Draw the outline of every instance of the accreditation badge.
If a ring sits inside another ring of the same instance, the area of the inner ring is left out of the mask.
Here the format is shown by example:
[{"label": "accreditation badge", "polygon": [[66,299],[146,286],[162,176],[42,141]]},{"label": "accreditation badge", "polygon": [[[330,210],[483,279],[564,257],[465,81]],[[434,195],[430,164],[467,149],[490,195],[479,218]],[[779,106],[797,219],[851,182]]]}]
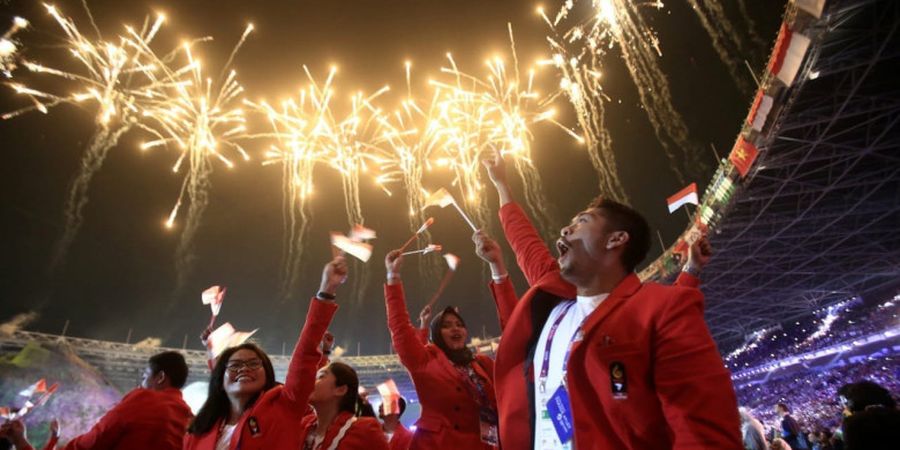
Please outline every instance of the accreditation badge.
[{"label": "accreditation badge", "polygon": [[494,446],[499,446],[498,414],[495,410],[488,408],[481,408],[480,413],[480,437],[482,442]]},{"label": "accreditation badge", "polygon": [[547,405],[547,409],[560,443],[565,444],[571,440],[574,434],[574,423],[572,418],[570,400],[566,388],[561,384],[550,398]]},{"label": "accreditation badge", "polygon": [[259,425],[257,418],[252,416],[248,418],[247,422],[249,430],[250,430],[251,436],[255,437],[259,435],[261,431]]}]

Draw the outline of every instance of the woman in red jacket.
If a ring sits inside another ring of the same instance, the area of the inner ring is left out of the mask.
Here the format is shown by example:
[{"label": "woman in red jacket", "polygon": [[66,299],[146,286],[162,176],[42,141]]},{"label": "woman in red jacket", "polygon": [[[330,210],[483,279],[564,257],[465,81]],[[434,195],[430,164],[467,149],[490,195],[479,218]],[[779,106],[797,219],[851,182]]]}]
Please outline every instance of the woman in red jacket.
[{"label": "woman in red jacket", "polygon": [[219,358],[212,372],[207,400],[189,427],[184,443],[184,450],[215,450],[296,449],[301,448],[302,440],[299,424],[306,412],[315,374],[321,357],[319,346],[337,308],[334,301],[336,289],[347,277],[347,264],[343,257],[337,257],[324,267],[320,292],[311,301],[306,320],[291,359],[284,385],[276,384],[272,364],[263,350],[253,344],[245,344],[225,350]]},{"label": "woman in red jacket", "polygon": [[388,274],[385,293],[388,322],[394,347],[401,361],[409,372],[417,391],[422,410],[410,448],[410,450],[456,448],[471,450],[497,448],[497,414],[493,383],[493,360],[483,355],[474,355],[466,346],[468,335],[464,321],[454,308],[449,307],[436,315],[431,324],[431,343],[425,344],[420,341],[417,329],[412,325],[407,309],[399,272],[402,261],[399,251],[389,252],[385,260]]},{"label": "woman in red jacket", "polygon": [[305,416],[301,427],[303,435],[303,450],[389,450],[388,443],[379,423],[374,417],[358,417],[360,402],[358,390],[359,382],[355,369],[346,364],[335,361],[318,371],[309,401],[316,413]]}]

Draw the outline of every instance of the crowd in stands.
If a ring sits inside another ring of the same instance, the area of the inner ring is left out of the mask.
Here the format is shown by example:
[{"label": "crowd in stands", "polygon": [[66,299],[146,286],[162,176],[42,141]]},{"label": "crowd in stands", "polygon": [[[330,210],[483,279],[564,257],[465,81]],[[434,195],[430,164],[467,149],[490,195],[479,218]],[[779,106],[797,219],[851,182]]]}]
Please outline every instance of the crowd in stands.
[{"label": "crowd in stands", "polygon": [[755,367],[767,362],[775,361],[787,357],[821,349],[886,330],[900,325],[900,308],[896,308],[898,299],[894,298],[876,305],[868,305],[857,299],[852,299],[822,310],[809,317],[759,331],[743,345],[726,356],[726,366],[734,371]]}]

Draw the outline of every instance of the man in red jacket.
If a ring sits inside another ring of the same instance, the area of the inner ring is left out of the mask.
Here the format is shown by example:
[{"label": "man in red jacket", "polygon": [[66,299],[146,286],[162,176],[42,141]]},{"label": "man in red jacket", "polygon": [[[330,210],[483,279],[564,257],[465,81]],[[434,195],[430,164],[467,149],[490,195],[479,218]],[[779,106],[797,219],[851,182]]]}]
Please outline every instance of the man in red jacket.
[{"label": "man in red jacket", "polygon": [[495,382],[500,420],[501,446],[507,450],[538,449],[742,449],[736,398],[729,375],[704,322],[702,293],[682,283],[670,286],[641,282],[633,271],[650,249],[650,233],[647,221],[629,206],[599,198],[562,229],[557,245],[559,257],[554,259],[523,211],[512,199],[502,158],[497,155],[484,163],[500,197],[502,226],[530,288],[501,323],[505,324],[495,363]]},{"label": "man in red jacket", "polygon": [[[153,355],[144,371],[141,386],[130,392],[114,407],[87,433],[72,439],[63,449],[68,450],[95,449],[124,450],[177,450],[182,448],[182,440],[193,413],[184,401],[180,390],[187,378],[188,368],[183,356],[179,352],[168,351]],[[10,438],[18,450],[33,450],[25,437],[25,430],[23,426],[13,428]],[[51,439],[51,448],[55,441]]]}]

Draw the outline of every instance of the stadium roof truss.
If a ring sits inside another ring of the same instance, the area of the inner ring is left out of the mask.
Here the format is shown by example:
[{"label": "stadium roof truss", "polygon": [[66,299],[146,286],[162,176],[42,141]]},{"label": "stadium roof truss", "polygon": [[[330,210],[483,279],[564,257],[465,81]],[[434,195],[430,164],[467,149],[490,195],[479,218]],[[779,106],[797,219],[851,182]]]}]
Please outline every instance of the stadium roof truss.
[{"label": "stadium roof truss", "polygon": [[735,344],[750,331],[805,315],[822,306],[854,296],[900,284],[900,122],[900,77],[895,70],[900,59],[900,1],[829,1],[821,18],[810,23],[804,32],[812,40],[804,62],[782,108],[767,119],[773,122],[756,141],[761,153],[756,165],[734,194],[734,199],[710,238],[716,254],[704,272],[703,288],[707,299],[706,313],[711,330],[722,347]]}]

